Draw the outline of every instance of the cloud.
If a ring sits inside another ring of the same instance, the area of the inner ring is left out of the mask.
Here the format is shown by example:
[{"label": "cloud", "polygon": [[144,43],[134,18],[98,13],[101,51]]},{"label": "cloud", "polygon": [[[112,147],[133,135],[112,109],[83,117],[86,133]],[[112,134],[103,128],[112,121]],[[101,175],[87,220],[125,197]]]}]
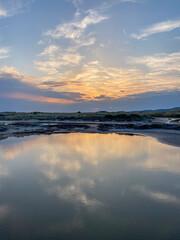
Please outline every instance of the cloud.
[{"label": "cloud", "polygon": [[[82,97],[84,101],[92,101],[116,99],[121,99],[125,97],[131,97],[136,95],[150,92],[154,92],[175,91],[180,90],[180,84],[179,80],[180,74],[179,70],[180,62],[180,53],[173,53],[171,54],[162,54],[149,56],[145,56],[141,58],[129,58],[128,60],[131,65],[129,68],[104,67],[97,61],[87,63],[82,66],[80,70],[78,69],[73,69],[60,73],[56,74],[53,76],[42,78],[46,81],[42,82],[42,84],[45,88],[47,83],[54,91],[79,92],[83,94]],[[140,63],[148,67],[150,69],[144,72],[138,68]],[[132,66],[132,64],[136,64],[136,67]]]},{"label": "cloud", "polygon": [[80,98],[81,96],[80,94],[76,93],[77,94],[72,93],[73,99],[70,92],[67,93],[65,92],[62,93],[46,89],[42,89],[42,86],[39,84],[37,79],[19,74],[14,68],[6,67],[6,66],[1,69],[0,74],[0,96],[1,98],[16,99],[23,99],[32,102],[42,102],[52,104],[67,104],[74,103],[75,101],[75,97]]},{"label": "cloud", "polygon": [[3,73],[17,74],[17,70],[13,67],[3,66],[0,70],[1,75]]},{"label": "cloud", "polygon": [[83,0],[65,0],[68,2],[72,2],[72,3],[75,7],[78,11],[79,9],[79,5],[83,3]]},{"label": "cloud", "polygon": [[[61,24],[56,27],[45,32],[44,35],[49,37],[52,41],[51,44],[46,46],[39,56],[40,59],[36,60],[35,63],[37,69],[45,73],[46,75],[41,75],[41,85],[43,89],[49,88],[53,91],[62,92],[80,93],[82,98],[80,100],[85,102],[94,101],[110,101],[130,97],[134,98],[135,96],[151,92],[161,92],[176,91],[180,90],[179,71],[180,56],[178,52],[170,54],[160,54],[138,58],[129,58],[128,60],[131,65],[125,68],[115,67],[105,67],[99,63],[95,58],[92,62],[87,60],[83,55],[88,49],[79,49],[83,46],[89,46],[94,44],[96,40],[91,33],[87,34],[87,28],[91,25],[99,23],[108,19],[106,15],[103,14],[103,7],[122,2],[127,2],[125,1],[107,1],[103,4],[100,4],[101,7],[87,11],[84,17],[81,15],[77,17],[72,21]],[[58,45],[59,39],[65,39],[67,47],[65,48]],[[139,68],[139,63],[149,68],[146,72]],[[54,40],[56,44],[52,44]]]},{"label": "cloud", "polygon": [[86,34],[85,33],[86,28],[90,25],[96,24],[108,18],[100,14],[94,10],[88,10],[85,17],[80,19],[76,17],[74,21],[58,25],[55,29],[47,31],[44,35],[51,37],[53,39],[58,39],[63,38],[72,40],[66,49],[61,47],[56,44],[48,44],[44,49],[39,55],[40,59],[39,59],[34,62],[38,70],[42,71],[49,75],[56,74],[61,71],[64,66],[73,66],[77,65],[81,62],[84,57],[77,50],[82,47],[87,47],[94,44],[96,40],[96,38],[92,36],[92,33]]},{"label": "cloud", "polygon": [[55,45],[48,45],[39,56],[41,57],[39,61],[37,60],[34,62],[38,70],[45,72],[45,73],[50,75],[52,74],[56,74],[65,66],[71,66],[78,65],[81,61],[84,58],[77,52],[70,52],[69,49],[64,49],[66,50],[61,49],[59,46]]},{"label": "cloud", "polygon": [[30,4],[34,2],[34,0],[8,0],[4,1],[0,1],[0,18],[3,18],[12,16],[16,15],[21,12],[22,12],[29,7]]},{"label": "cloud", "polygon": [[[93,61],[80,66],[81,57],[75,53],[66,51],[64,53],[61,48],[55,45],[45,48],[40,57],[44,57],[44,62],[42,61],[38,63],[38,67],[42,69],[47,74],[43,77],[35,78],[19,74],[14,68],[7,67],[3,67],[0,73],[1,97],[17,99],[24,99],[28,101],[33,101],[54,104],[67,104],[95,102],[108,102],[119,101],[125,99],[135,99],[139,96],[155,93],[159,94],[164,93],[176,92],[180,91],[180,53],[162,54],[158,54],[150,56],[145,56],[137,58],[128,58],[129,68],[105,67],[97,61]],[[144,71],[139,68],[140,63],[146,67]],[[64,68],[60,72],[61,66],[65,66],[68,68]]]},{"label": "cloud", "polygon": [[132,37],[137,39],[139,40],[155,34],[166,32],[168,32],[178,28],[180,28],[180,20],[173,20],[175,21],[169,20],[171,21],[168,21],[157,23],[140,31],[140,33],[138,34],[132,34]]},{"label": "cloud", "polygon": [[[96,102],[117,100],[125,98],[135,98],[139,95],[155,92],[153,93],[180,91],[180,84],[179,80],[180,76],[180,53],[162,54],[158,54],[150,56],[145,56],[137,58],[130,57],[128,61],[131,66],[127,68],[104,67],[97,61],[90,62],[81,66],[79,64],[83,57],[76,53],[65,51],[65,52],[59,47],[55,45],[52,45],[44,49],[40,56],[43,57],[43,61],[36,62],[38,68],[45,72],[46,75],[37,79],[19,74],[15,69],[7,67],[3,67],[1,74],[1,78],[9,79],[6,83],[11,81],[12,86],[14,86],[16,78],[16,87],[10,94],[5,90],[6,95],[0,94],[9,98],[24,99],[31,101],[44,102],[64,104],[80,102],[88,102],[92,101]],[[139,69],[139,64],[143,65],[148,68],[145,72]],[[62,66],[67,66],[67,68],[63,68],[61,72],[60,70]],[[17,90],[17,89],[20,84],[21,91]],[[137,66],[132,67],[132,64]],[[14,79],[12,83],[12,78]]]},{"label": "cloud", "polygon": [[0,93],[0,97],[10,98],[17,99],[21,99],[30,101],[41,102],[54,103],[63,104],[67,104],[74,103],[74,101],[72,100],[57,98],[47,97],[34,95],[30,94],[18,93],[14,93],[8,94]]},{"label": "cloud", "polygon": [[46,55],[44,56],[50,55],[51,56],[55,54],[60,51],[60,47],[56,45],[49,45],[49,46],[44,49],[44,51],[39,55],[41,56]]},{"label": "cloud", "polygon": [[98,11],[92,9],[87,11],[87,15],[83,18],[79,20],[80,19],[75,19],[74,21],[58,25],[55,29],[49,30],[43,34],[46,36],[48,36],[54,39],[58,39],[63,38],[72,40],[75,43],[81,45],[82,40],[86,38],[86,42],[89,42],[89,44],[93,44],[95,40],[95,39],[88,41],[87,38],[87,36],[84,36],[85,29],[90,25],[93,25],[101,22],[107,19],[108,19],[108,17],[100,14]]},{"label": "cloud", "polygon": [[180,52],[173,52],[175,53],[167,54],[163,53],[161,54],[157,54],[149,56],[140,57],[136,58],[131,57],[128,59],[130,63],[141,64],[145,65],[153,72],[161,73],[163,75],[169,73],[167,74],[172,74],[177,75],[178,73],[180,77]]},{"label": "cloud", "polygon": [[0,50],[0,59],[5,59],[9,57],[10,47],[1,47]]},{"label": "cloud", "polygon": [[82,3],[83,0],[69,0],[67,1],[73,1],[71,2],[75,5],[74,6],[78,7],[77,6]]},{"label": "cloud", "polygon": [[81,47],[85,46],[89,46],[93,45],[96,41],[96,39],[97,38],[93,37],[86,36],[78,39],[76,39],[75,43],[76,41],[77,46],[81,46]]},{"label": "cloud", "polygon": [[[57,74],[61,72],[67,71],[67,67],[68,68],[76,67],[82,65],[82,61],[84,58],[80,52],[80,48],[84,47],[88,47],[96,43],[96,38],[94,37],[92,32],[86,32],[88,26],[97,24],[109,18],[103,15],[97,10],[91,9],[77,16],[76,13],[72,21],[61,24],[52,29],[45,32],[43,35],[50,38],[47,42],[47,44],[43,51],[39,54],[38,58],[33,62],[38,70],[45,73],[49,75],[53,75]],[[66,47],[58,45],[58,40],[62,38],[66,40]],[[77,7],[80,3],[80,1],[73,1],[73,4]],[[46,42],[42,39],[39,43],[41,44]]]},{"label": "cloud", "polygon": [[[30,76],[26,76],[21,74],[13,67],[3,66],[0,70],[0,79],[1,81],[7,79],[9,80],[7,81],[11,81],[13,78],[15,83],[16,81],[17,85],[17,86],[22,82],[23,84],[23,82],[28,85],[31,86],[36,86],[37,79]],[[4,86],[3,82],[1,87],[3,88],[3,84]],[[15,86],[14,84],[13,86]],[[8,83],[7,84],[8,86]]]},{"label": "cloud", "polygon": [[7,17],[8,15],[8,11],[4,9],[0,8],[0,18]]}]

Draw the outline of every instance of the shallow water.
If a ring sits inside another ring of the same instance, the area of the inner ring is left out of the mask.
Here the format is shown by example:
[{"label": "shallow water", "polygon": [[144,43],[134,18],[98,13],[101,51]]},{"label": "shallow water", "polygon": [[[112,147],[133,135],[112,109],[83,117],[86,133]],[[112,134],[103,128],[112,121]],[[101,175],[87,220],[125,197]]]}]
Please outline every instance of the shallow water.
[{"label": "shallow water", "polygon": [[107,240],[116,240],[120,239],[127,240],[153,240],[176,240],[180,238],[180,148],[163,144],[150,137],[120,135],[116,134],[86,134],[76,133],[74,134],[61,134],[57,135],[17,138],[9,138],[0,142],[0,239],[5,240],[11,239],[16,240],[88,240],[100,239]]}]

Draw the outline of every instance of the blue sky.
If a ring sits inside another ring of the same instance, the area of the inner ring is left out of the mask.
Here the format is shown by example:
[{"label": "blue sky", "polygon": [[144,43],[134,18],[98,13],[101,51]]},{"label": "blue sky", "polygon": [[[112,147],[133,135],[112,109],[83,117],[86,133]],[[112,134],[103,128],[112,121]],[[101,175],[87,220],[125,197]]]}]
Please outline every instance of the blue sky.
[{"label": "blue sky", "polygon": [[169,108],[179,106],[180,98],[180,16],[179,12],[180,6],[180,0],[90,0],[0,0],[0,111],[65,111],[70,112],[79,111],[92,111],[105,110],[109,111]]}]

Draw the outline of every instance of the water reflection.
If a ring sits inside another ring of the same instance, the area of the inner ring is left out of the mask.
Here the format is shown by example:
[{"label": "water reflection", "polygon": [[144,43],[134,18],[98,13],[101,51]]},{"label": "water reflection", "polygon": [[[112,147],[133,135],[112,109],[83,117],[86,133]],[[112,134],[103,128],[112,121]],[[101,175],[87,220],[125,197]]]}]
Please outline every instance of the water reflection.
[{"label": "water reflection", "polygon": [[158,201],[164,203],[179,205],[180,207],[180,197],[177,197],[173,195],[166,193],[158,192],[149,190],[142,186],[136,186],[134,189],[138,191],[144,195],[151,198],[156,201]]},{"label": "water reflection", "polygon": [[[82,133],[19,138],[10,138],[0,142],[0,224],[5,227],[0,232],[0,239],[27,239],[117,239],[121,238],[126,239],[134,239],[172,239],[180,233],[178,226],[180,222],[180,174],[180,148],[169,146],[158,142],[154,139],[149,137],[120,135],[116,134],[83,134]],[[165,213],[171,222],[162,220]],[[144,238],[146,231],[150,232],[148,237]],[[16,223],[20,221],[21,227]]]},{"label": "water reflection", "polygon": [[[134,166],[148,168],[153,168],[175,172],[180,172],[180,166],[179,162],[180,156],[179,148],[174,147],[162,144],[149,137],[132,136],[113,134],[102,135],[100,134],[66,134],[62,135],[58,135],[35,137],[28,137],[19,139],[13,138],[10,140],[4,140],[0,147],[0,156],[4,159],[11,160],[19,158],[28,153],[32,155],[41,162],[54,168],[54,175],[50,176],[52,179],[57,177],[55,173],[58,166],[68,172],[75,172],[81,169],[82,162],[97,166],[103,161],[110,161],[118,158],[118,161],[124,162],[128,166]],[[130,161],[135,158],[135,161]]]}]

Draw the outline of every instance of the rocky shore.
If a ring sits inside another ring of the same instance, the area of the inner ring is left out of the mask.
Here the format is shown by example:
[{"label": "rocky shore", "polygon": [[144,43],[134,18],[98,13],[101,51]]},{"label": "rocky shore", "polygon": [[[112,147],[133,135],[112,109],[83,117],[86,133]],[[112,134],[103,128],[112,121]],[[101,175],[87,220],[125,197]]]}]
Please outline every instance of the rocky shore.
[{"label": "rocky shore", "polygon": [[166,143],[177,146],[180,146],[180,123],[171,123],[173,122],[168,123],[163,121],[156,121],[148,123],[149,122],[113,122],[75,122],[71,121],[67,122],[50,122],[42,121],[44,122],[36,121],[27,121],[29,122],[21,121],[13,121],[11,122],[2,122],[0,125],[0,140],[9,137],[19,137],[31,135],[49,134],[66,133],[78,132],[85,133],[110,133],[137,134],[146,135],[150,136],[155,137],[159,140]]}]

